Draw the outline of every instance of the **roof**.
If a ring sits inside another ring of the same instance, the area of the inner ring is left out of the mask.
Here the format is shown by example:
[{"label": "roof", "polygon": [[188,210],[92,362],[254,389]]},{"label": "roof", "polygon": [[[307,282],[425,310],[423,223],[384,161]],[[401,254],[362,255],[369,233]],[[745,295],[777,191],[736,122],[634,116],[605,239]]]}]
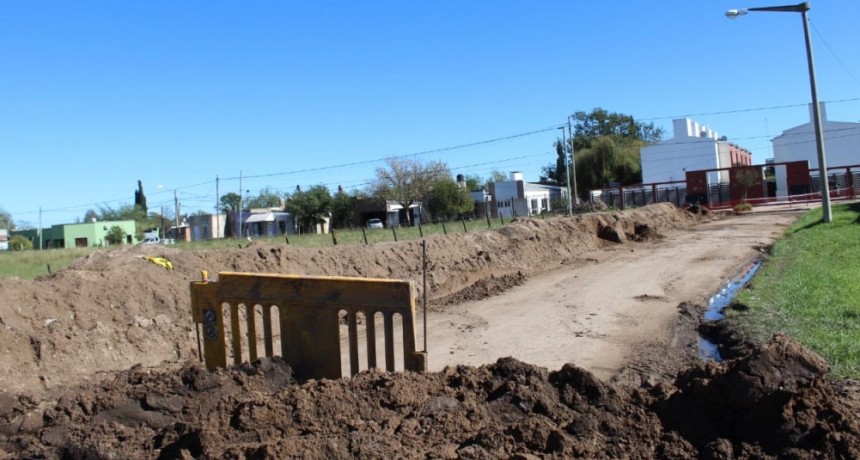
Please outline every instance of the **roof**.
[{"label": "roof", "polygon": [[245,221],[245,223],[268,222],[273,222],[275,219],[274,213],[269,212],[267,213],[255,213],[250,215]]}]

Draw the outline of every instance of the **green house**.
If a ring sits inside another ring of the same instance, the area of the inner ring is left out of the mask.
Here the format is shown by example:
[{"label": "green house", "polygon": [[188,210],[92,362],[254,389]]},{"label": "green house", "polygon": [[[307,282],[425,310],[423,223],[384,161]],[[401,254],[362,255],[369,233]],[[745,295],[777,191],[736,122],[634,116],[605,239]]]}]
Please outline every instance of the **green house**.
[{"label": "green house", "polygon": [[[135,236],[136,232],[135,220],[124,220],[122,221],[101,221],[71,224],[59,224],[42,230],[42,248],[100,247],[109,245],[106,237],[110,229],[115,226],[120,227],[126,234],[124,244],[134,244],[138,242]],[[30,229],[12,232],[12,235],[21,235],[31,240],[35,249],[40,248],[38,230]]]}]

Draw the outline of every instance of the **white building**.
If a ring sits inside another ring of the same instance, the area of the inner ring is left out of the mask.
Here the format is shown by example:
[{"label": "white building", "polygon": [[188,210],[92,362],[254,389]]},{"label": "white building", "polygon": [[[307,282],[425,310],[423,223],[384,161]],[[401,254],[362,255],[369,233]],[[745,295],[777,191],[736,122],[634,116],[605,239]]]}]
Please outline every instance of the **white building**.
[{"label": "white building", "polygon": [[[686,171],[728,168],[738,165],[752,165],[751,152],[720,138],[717,132],[687,118],[673,120],[673,138],[640,148],[643,182],[644,184],[686,180]],[[728,171],[716,172],[708,173],[708,183],[713,184],[729,181]]]},{"label": "white building", "polygon": [[493,205],[498,215],[509,217],[515,216],[528,216],[552,210],[552,200],[567,197],[566,191],[563,187],[546,185],[524,182],[522,172],[510,172],[510,177],[508,181],[491,183],[489,194],[493,201]]},{"label": "white building", "polygon": [[191,232],[191,240],[194,241],[224,238],[226,223],[226,214],[219,214],[215,215],[211,214],[193,215],[187,217],[187,222]]},{"label": "white building", "polygon": [[[825,103],[821,102],[820,106],[826,158],[828,168],[860,164],[860,123],[831,121],[827,120]],[[789,129],[773,139],[774,163],[808,160],[810,169],[819,167],[815,139],[814,125],[812,121],[812,104],[809,103],[810,121],[801,125]],[[777,196],[788,196],[788,191],[785,168],[775,167]],[[817,176],[817,172],[813,172],[812,176]]]},{"label": "white building", "polygon": [[3,251],[8,250],[8,230],[6,229],[0,229],[0,251]]}]

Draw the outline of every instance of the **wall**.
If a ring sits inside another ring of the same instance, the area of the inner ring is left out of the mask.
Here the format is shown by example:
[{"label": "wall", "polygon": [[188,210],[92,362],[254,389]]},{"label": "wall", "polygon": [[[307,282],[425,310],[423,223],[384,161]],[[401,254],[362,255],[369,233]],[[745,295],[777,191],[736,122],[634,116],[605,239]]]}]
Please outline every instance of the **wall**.
[{"label": "wall", "polygon": [[[860,164],[860,123],[830,121],[826,119],[825,103],[821,103],[821,111],[826,159],[828,168],[833,167]],[[819,165],[815,140],[814,126],[811,122],[789,129],[773,139],[774,163],[807,160],[811,169],[817,169]],[[788,195],[788,189],[785,168],[776,168],[777,196],[783,197]],[[812,172],[812,176],[817,176],[817,172]]]},{"label": "wall", "polygon": [[[69,248],[76,247],[76,239],[86,238],[86,245],[90,247],[99,246],[107,246],[106,236],[109,230],[114,226],[118,226],[124,230],[126,234],[131,236],[131,245],[137,242],[135,235],[136,231],[135,221],[131,220],[126,220],[122,221],[103,221],[74,224],[67,224],[61,225],[64,243],[64,247]],[[128,239],[122,244],[129,244]]]},{"label": "wall", "polygon": [[[642,166],[643,184],[659,182],[680,181],[685,180],[685,171],[721,168],[721,165],[717,139],[719,134],[704,126],[685,118],[673,120],[673,129],[674,137],[654,145],[642,147],[640,151]],[[720,181],[720,173],[714,172],[709,174],[708,179],[712,184]]]},{"label": "wall", "polygon": [[204,215],[193,215],[188,217],[187,221],[190,228],[191,236],[192,241],[213,239],[220,238],[224,238],[226,222],[226,214],[221,214],[215,215],[208,214]]}]

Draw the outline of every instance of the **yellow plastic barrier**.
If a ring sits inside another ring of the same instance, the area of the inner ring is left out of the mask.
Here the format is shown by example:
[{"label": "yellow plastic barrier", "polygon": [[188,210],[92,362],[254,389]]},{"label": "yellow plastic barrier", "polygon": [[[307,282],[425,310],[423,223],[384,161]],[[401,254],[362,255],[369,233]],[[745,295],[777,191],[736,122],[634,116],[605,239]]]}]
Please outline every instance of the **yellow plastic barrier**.
[{"label": "yellow plastic barrier", "polygon": [[[227,336],[229,331],[234,364],[242,363],[243,338],[240,307],[244,307],[248,357],[252,361],[258,358],[257,307],[261,307],[265,357],[274,355],[273,310],[277,309],[277,321],[280,333],[281,356],[290,364],[297,378],[338,378],[342,376],[339,319],[343,311],[346,315],[351,376],[359,373],[358,320],[360,312],[364,317],[368,368],[377,368],[375,317],[379,313],[383,315],[386,370],[395,371],[394,315],[400,315],[402,321],[404,369],[424,372],[427,368],[427,353],[415,351],[415,304],[414,287],[410,281],[340,277],[308,276],[222,272],[217,282],[207,280],[191,283],[192,315],[195,322],[202,325],[204,361],[208,369],[227,366]],[[230,324],[224,325],[225,309],[229,312]]]}]

